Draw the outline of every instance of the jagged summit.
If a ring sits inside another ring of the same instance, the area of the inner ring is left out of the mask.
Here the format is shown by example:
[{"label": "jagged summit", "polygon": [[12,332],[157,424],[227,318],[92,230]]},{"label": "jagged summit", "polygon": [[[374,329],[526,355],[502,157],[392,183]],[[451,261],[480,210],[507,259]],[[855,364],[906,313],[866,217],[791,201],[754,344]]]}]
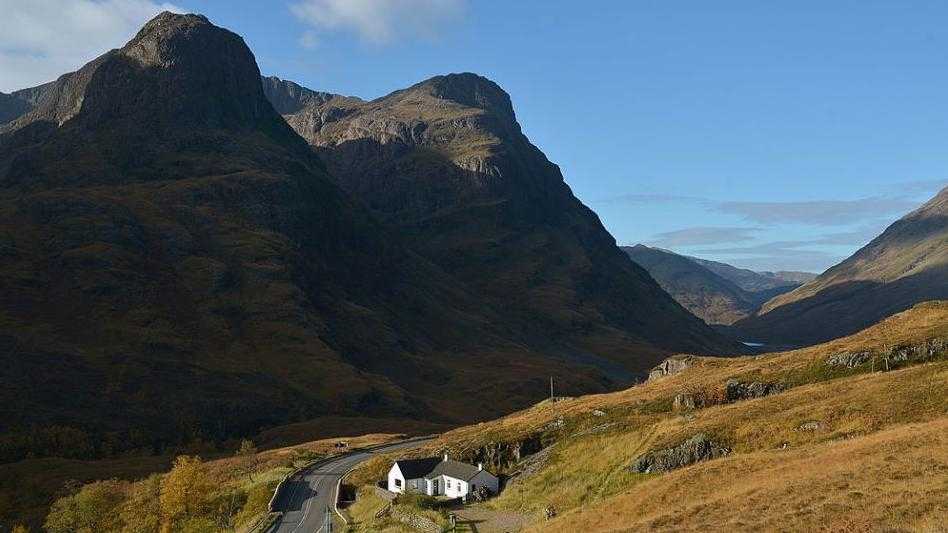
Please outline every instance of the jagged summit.
[{"label": "jagged summit", "polygon": [[407,95],[422,92],[436,98],[452,101],[463,106],[481,109],[507,118],[512,121],[516,120],[510,97],[498,84],[487,78],[473,73],[467,72],[436,76],[416,84],[407,89],[393,93]]},{"label": "jagged summit", "polygon": [[164,12],[151,19],[123,48],[109,51],[76,71],[62,76],[43,90],[33,110],[5,126],[5,131],[13,131],[37,123],[50,123],[60,127],[74,118],[81,129],[93,130],[105,123],[123,123],[134,133],[148,129],[172,132],[194,126],[218,128],[256,128],[261,121],[275,123],[273,113],[261,88],[259,71],[252,53],[239,35],[211,24],[205,16]]}]

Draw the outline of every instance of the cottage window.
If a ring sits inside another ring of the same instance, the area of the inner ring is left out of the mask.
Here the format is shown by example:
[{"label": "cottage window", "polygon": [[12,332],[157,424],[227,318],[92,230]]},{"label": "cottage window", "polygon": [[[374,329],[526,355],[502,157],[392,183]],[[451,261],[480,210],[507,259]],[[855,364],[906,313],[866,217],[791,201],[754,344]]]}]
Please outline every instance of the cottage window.
[{"label": "cottage window", "polygon": [[402,485],[402,480],[396,478],[394,481],[396,487],[401,487]]},{"label": "cottage window", "polygon": [[446,484],[447,486],[447,488],[451,488],[452,486],[451,480],[447,480]]}]

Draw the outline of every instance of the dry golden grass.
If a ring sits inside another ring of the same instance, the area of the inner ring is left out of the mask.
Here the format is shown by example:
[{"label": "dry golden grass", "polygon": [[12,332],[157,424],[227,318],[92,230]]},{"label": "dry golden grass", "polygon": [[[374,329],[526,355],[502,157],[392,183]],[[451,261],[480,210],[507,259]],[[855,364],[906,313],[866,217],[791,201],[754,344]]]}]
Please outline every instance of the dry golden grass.
[{"label": "dry golden grass", "polygon": [[[791,530],[870,531],[883,529],[934,530],[944,526],[948,488],[948,362],[942,356],[931,362],[884,372],[881,358],[876,369],[832,370],[822,364],[831,353],[866,350],[879,354],[892,346],[948,338],[948,302],[935,302],[919,306],[851,337],[801,350],[753,357],[699,358],[691,369],[616,393],[546,402],[493,422],[460,428],[446,434],[428,450],[444,447],[463,452],[493,442],[512,442],[530,435],[550,434],[550,423],[562,418],[562,429],[554,430],[556,442],[544,466],[531,476],[513,482],[491,504],[494,508],[521,512],[534,517],[536,530],[566,531],[633,530]],[[632,474],[627,468],[640,453],[679,443],[701,431],[733,448],[731,456],[662,475]],[[781,394],[678,413],[671,410],[671,399],[680,392],[705,391],[717,395],[731,378],[787,383],[792,387]],[[547,506],[555,507],[560,516],[549,523],[540,517]],[[818,422],[817,430],[800,430],[804,422]]]},{"label": "dry golden grass", "polygon": [[627,492],[563,515],[552,521],[534,526],[535,531],[827,531],[944,530],[948,523],[948,419],[943,417],[926,423],[902,425],[857,439],[838,440],[804,448],[782,451],[770,450],[738,455],[657,476],[638,484]]}]

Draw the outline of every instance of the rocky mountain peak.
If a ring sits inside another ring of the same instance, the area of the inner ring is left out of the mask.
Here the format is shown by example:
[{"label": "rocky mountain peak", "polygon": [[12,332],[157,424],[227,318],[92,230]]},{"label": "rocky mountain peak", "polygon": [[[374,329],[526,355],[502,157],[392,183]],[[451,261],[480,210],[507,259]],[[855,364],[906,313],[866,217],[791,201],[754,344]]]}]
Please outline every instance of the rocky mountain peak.
[{"label": "rocky mountain peak", "polygon": [[408,89],[407,93],[423,91],[437,98],[452,101],[464,106],[482,109],[513,121],[515,116],[510,97],[498,84],[482,76],[472,73],[457,73],[437,76],[420,83]]},{"label": "rocky mountain peak", "polygon": [[[190,14],[178,14],[165,11],[161,13],[145,24],[132,40],[123,47],[123,52],[128,56],[138,58],[144,65],[170,66],[181,56],[182,52],[197,51],[196,44],[208,44],[216,38],[218,33],[231,33],[212,25],[208,19],[202,15]],[[236,34],[231,34],[234,38],[241,39]]]},{"label": "rocky mountain peak", "polygon": [[214,25],[205,16],[164,12],[151,19],[123,48],[108,52],[74,72],[62,76],[43,91],[42,97],[33,110],[6,127],[12,131],[36,122],[50,123],[60,127],[68,122],[85,131],[101,130],[101,125],[107,123],[114,129],[126,129],[132,132],[142,132],[146,125],[152,130],[175,135],[192,127],[209,127],[215,129],[255,129],[265,122],[277,123],[279,117],[274,113],[262,90],[259,71],[253,55],[241,37],[234,33]]}]

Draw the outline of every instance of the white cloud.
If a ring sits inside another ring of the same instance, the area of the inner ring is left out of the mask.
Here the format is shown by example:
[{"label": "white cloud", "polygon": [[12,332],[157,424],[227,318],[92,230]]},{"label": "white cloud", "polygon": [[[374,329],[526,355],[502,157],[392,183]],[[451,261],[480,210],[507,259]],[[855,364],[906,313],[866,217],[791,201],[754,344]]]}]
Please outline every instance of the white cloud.
[{"label": "white cloud", "polygon": [[182,11],[171,3],[159,3],[147,0],[0,0],[0,16],[3,20],[0,36],[0,90],[5,92],[37,85],[52,80],[65,73],[73,71],[92,59],[111,49],[124,45],[145,22],[161,11]]},{"label": "white cloud", "polygon": [[[319,31],[354,31],[365,41],[379,44],[390,42],[398,38],[408,38],[417,37],[430,38],[434,36],[442,25],[456,19],[462,14],[467,0],[303,0],[290,6],[291,11],[302,21]],[[303,42],[314,42],[312,35]]]}]

